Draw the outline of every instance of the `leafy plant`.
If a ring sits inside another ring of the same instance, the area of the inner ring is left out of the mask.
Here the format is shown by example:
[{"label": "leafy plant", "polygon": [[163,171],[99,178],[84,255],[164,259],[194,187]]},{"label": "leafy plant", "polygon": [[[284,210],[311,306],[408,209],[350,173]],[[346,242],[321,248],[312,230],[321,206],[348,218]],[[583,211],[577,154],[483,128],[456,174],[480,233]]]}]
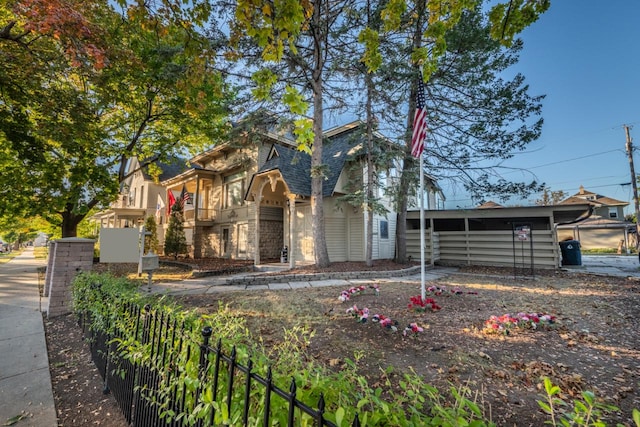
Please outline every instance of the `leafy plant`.
[{"label": "leafy plant", "polygon": [[[553,384],[549,377],[544,377],[543,382],[546,395],[546,401],[538,401],[539,406],[544,412],[550,416],[550,420],[546,423],[555,426],[585,426],[604,427],[607,425],[602,419],[604,415],[611,412],[618,411],[618,407],[604,403],[596,398],[595,394],[591,391],[583,391],[581,394],[581,399],[575,399],[570,403],[565,402],[561,397],[562,392],[559,386]],[[632,415],[636,426],[640,427],[640,412],[635,408]]]}]

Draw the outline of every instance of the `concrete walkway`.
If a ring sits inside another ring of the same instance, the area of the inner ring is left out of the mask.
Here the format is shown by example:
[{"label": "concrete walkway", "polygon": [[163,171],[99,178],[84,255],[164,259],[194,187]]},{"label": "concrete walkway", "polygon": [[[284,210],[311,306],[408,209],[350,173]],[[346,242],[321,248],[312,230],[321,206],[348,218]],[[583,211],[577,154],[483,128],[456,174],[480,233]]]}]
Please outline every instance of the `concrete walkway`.
[{"label": "concrete walkway", "polygon": [[14,424],[18,427],[30,426],[37,427],[58,426],[52,390],[47,351],[38,285],[37,267],[45,264],[45,260],[34,260],[33,248],[29,248],[8,263],[0,265],[0,425],[10,425],[11,420],[21,419]]},{"label": "concrete walkway", "polygon": [[[173,295],[204,294],[237,290],[280,290],[337,286],[348,288],[354,286],[388,283],[398,283],[421,284],[421,272],[401,276],[394,276],[382,278],[334,279],[303,280],[285,281],[274,279],[272,283],[254,285],[237,284],[245,279],[249,283],[252,276],[258,276],[265,273],[261,272],[253,272],[221,277],[209,277],[189,279],[178,282],[155,283],[151,286],[150,293]],[[442,267],[437,267],[433,269],[427,269],[425,276],[425,281],[432,281],[455,272],[458,268]]]}]

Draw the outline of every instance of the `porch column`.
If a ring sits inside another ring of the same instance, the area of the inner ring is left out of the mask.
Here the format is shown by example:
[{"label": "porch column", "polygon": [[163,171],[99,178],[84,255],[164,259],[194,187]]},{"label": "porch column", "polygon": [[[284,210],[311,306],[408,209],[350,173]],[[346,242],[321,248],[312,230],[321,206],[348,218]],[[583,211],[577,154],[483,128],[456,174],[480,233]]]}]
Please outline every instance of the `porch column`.
[{"label": "porch column", "polygon": [[435,266],[435,252],[434,231],[434,219],[430,217],[429,222],[430,220],[430,225],[429,229],[430,233],[430,252],[431,256],[430,257],[430,264],[433,269]]},{"label": "porch column", "polygon": [[295,201],[296,200],[295,195],[290,194],[287,195],[289,208],[289,246],[288,250],[289,262],[289,268],[291,269],[295,268],[295,245],[296,243],[294,235],[295,229],[295,220],[296,216]]},{"label": "porch column", "polygon": [[262,191],[260,191],[260,194],[254,194],[255,212],[255,231],[254,254],[254,265],[259,265],[261,261],[260,260],[260,241],[261,237],[260,226],[260,204],[263,197],[262,195]]},{"label": "porch column", "polygon": [[196,186],[194,194],[194,222],[197,222],[199,218],[199,208],[200,186],[200,180],[198,175],[196,175]]}]

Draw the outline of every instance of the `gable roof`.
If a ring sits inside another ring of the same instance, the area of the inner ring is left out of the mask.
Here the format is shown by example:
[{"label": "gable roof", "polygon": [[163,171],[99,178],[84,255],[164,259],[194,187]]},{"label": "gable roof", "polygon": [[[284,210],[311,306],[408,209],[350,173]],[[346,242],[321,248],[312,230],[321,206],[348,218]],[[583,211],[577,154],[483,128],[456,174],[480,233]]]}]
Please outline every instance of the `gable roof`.
[{"label": "gable roof", "polygon": [[571,196],[564,200],[559,203],[560,205],[577,204],[583,204],[586,202],[592,205],[597,207],[604,206],[627,206],[629,203],[598,194],[584,189],[581,185],[579,192]]},{"label": "gable roof", "polygon": [[[302,196],[311,196],[311,155],[291,147],[273,144],[266,162],[258,171],[256,176],[274,170],[279,171],[290,192]],[[325,140],[323,144],[322,163],[327,167],[326,172],[327,176],[323,183],[323,196],[332,196],[343,168],[349,156],[353,153],[353,149],[357,148],[358,142],[349,128],[339,133],[335,133]]]},{"label": "gable roof", "polygon": [[[158,183],[178,175],[188,169],[187,165],[187,161],[183,158],[173,156],[164,162],[157,161],[156,165],[160,168],[161,172],[158,178]],[[154,181],[154,179],[149,172],[149,165],[139,168],[142,174],[144,179],[148,181]],[[134,158],[132,158],[129,163],[128,168],[129,171],[140,166],[140,161]]]},{"label": "gable roof", "polygon": [[476,207],[478,208],[475,209],[488,209],[499,208],[503,208],[505,207],[493,201],[488,201],[484,203]]}]

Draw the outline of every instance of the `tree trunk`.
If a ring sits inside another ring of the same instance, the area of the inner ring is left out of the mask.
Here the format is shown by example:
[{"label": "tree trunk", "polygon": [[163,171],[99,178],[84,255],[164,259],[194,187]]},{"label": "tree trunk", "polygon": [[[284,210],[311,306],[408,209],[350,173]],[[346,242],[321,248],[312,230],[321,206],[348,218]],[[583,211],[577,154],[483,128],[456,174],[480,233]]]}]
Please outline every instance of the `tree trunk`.
[{"label": "tree trunk", "polygon": [[82,215],[74,214],[72,210],[74,205],[68,204],[65,207],[65,211],[62,212],[62,238],[71,237],[77,237],[77,227],[80,222],[86,215]]},{"label": "tree trunk", "polygon": [[[312,148],[311,165],[311,185],[312,231],[314,242],[314,255],[316,266],[321,267],[327,267],[330,263],[326,241],[323,202],[323,193],[324,173],[322,169],[322,148],[323,143],[322,122],[322,94],[317,92],[314,95],[314,140]],[[321,86],[321,81],[315,82]]]},{"label": "tree trunk", "polygon": [[[414,122],[414,114],[416,107],[416,98],[418,83],[412,80],[409,98],[407,124],[407,130],[405,140],[405,155],[400,180],[399,192],[397,200],[396,248],[396,262],[401,263],[407,263],[406,246],[406,224],[409,188],[413,179],[416,163],[410,154],[411,148],[412,131]],[[417,11],[418,17],[412,38],[413,51],[417,51],[422,45],[423,25],[425,21],[425,4],[419,1]],[[419,78],[423,78],[421,65],[413,63],[414,75],[419,75]],[[418,197],[423,197],[423,194],[418,194]]]},{"label": "tree trunk", "polygon": [[366,111],[367,113],[366,132],[367,144],[366,167],[366,199],[365,203],[367,220],[366,235],[366,265],[369,267],[373,266],[373,212],[372,203],[374,196],[374,177],[373,146],[373,114],[372,110],[373,84],[371,74],[367,73],[365,78],[367,89]]},{"label": "tree trunk", "polygon": [[399,191],[397,201],[396,243],[396,254],[395,261],[402,264],[407,262],[406,243],[406,223],[408,203],[408,194],[411,181],[409,178],[411,174],[407,170],[411,161],[411,159],[405,158],[403,161],[402,173],[400,179]]},{"label": "tree trunk", "polygon": [[323,132],[323,70],[324,62],[323,58],[324,36],[322,29],[321,8],[319,3],[313,9],[312,28],[314,43],[313,59],[314,63],[311,82],[313,92],[314,118],[313,128],[314,136],[311,158],[311,198],[312,220],[312,231],[314,243],[314,255],[316,266],[321,267],[327,267],[330,263],[326,241],[323,202],[323,185],[325,178],[325,172],[322,166]]}]

